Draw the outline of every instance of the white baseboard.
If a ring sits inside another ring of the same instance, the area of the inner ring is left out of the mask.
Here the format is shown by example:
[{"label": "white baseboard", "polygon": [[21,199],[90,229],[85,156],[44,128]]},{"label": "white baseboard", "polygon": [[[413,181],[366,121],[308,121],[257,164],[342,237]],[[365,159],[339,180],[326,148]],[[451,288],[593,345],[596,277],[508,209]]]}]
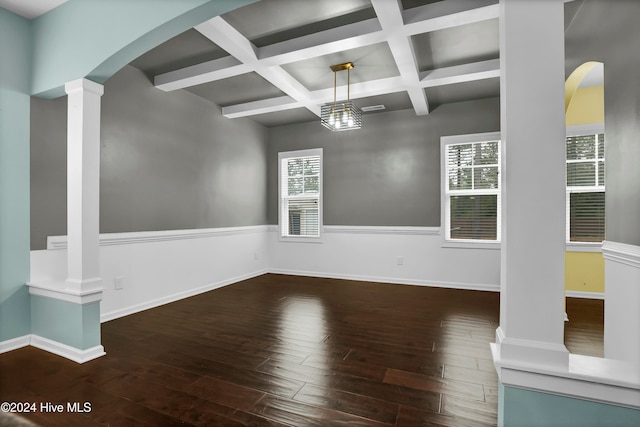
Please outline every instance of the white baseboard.
[{"label": "white baseboard", "polygon": [[52,353],[79,363],[84,363],[97,358],[106,354],[104,350],[103,346],[99,345],[86,350],[82,350],[33,334],[27,335],[0,342],[0,354],[28,346],[32,346]]},{"label": "white baseboard", "polygon": [[25,335],[23,336],[0,342],[0,354],[7,352],[24,347],[29,346],[30,340],[31,335]]},{"label": "white baseboard", "polygon": [[298,270],[282,269],[270,269],[268,273],[301,276],[338,279],[394,284],[412,285],[421,286],[469,290],[500,292],[500,284],[480,284],[455,282],[427,281],[398,278],[382,277],[358,275],[339,274]]},{"label": "white baseboard", "polygon": [[566,291],[565,294],[566,297],[577,298],[587,299],[591,299],[604,300],[605,298],[605,294],[601,292],[594,292],[572,291]]},{"label": "white baseboard", "polygon": [[31,335],[30,345],[37,348],[44,350],[79,363],[84,363],[102,356],[106,354],[102,345],[99,345],[85,350],[81,350],[37,335]]},{"label": "white baseboard", "polygon": [[101,323],[136,313],[153,308],[203,293],[232,284],[268,273],[266,269],[239,276],[213,283],[197,288],[186,291],[173,294],[121,309],[101,314]]}]

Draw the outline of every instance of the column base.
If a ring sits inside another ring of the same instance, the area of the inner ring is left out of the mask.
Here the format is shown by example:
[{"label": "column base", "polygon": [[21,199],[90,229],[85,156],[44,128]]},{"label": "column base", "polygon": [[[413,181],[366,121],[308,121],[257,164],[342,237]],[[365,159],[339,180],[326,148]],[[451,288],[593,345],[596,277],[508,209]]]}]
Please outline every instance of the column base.
[{"label": "column base", "polygon": [[573,398],[640,409],[640,367],[635,364],[623,361],[570,354],[565,368],[519,363],[501,359],[497,344],[490,344],[494,362],[500,383],[507,386]]},{"label": "column base", "polygon": [[102,356],[106,354],[102,345],[95,346],[84,350],[82,350],[36,335],[32,335],[30,342],[31,346],[53,353],[79,363],[84,363]]},{"label": "column base", "polygon": [[498,327],[496,331],[496,344],[494,344],[498,358],[502,363],[506,363],[513,366],[540,368],[562,370],[567,368],[569,360],[569,353],[566,347],[562,344],[558,344],[506,337],[501,327]]},{"label": "column base", "polygon": [[84,363],[102,356],[106,354],[102,345],[97,346],[83,350],[78,349],[37,335],[30,334],[24,336],[2,342],[0,342],[0,354],[19,349],[24,347],[31,346],[41,349],[79,363]]},{"label": "column base", "polygon": [[[89,301],[82,301],[88,295],[70,295],[59,289],[55,290],[47,289],[43,293],[41,288],[33,287],[31,294],[31,328],[32,338],[30,344],[34,346],[51,352],[81,363],[91,360],[104,354],[104,350],[101,344],[100,303],[96,298],[101,297],[101,290],[98,297],[93,294],[88,294]],[[48,297],[49,293],[54,297]]]}]

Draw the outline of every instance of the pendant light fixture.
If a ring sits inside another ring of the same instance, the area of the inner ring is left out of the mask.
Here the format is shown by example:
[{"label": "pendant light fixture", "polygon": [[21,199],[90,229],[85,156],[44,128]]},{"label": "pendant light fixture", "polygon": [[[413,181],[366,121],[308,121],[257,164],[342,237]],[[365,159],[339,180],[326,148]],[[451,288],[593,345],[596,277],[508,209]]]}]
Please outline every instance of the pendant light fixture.
[{"label": "pendant light fixture", "polygon": [[[355,129],[360,129],[362,126],[362,110],[354,104],[350,99],[350,71],[355,65],[351,62],[334,65],[330,67],[334,74],[334,98],[333,102],[326,103],[321,106],[321,121],[322,125],[333,131],[341,131]],[[347,101],[337,101],[336,95],[337,87],[337,72],[347,70]]]}]

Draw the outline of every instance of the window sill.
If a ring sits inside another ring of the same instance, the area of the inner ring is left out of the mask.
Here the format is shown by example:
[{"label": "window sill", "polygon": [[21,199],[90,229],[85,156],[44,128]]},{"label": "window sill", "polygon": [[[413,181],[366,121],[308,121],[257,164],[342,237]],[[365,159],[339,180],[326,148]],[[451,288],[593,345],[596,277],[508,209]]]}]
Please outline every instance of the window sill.
[{"label": "window sill", "polygon": [[279,236],[279,240],[280,242],[303,243],[321,243],[323,242],[321,237],[309,237],[295,236],[297,237],[291,236]]},{"label": "window sill", "polygon": [[476,241],[466,240],[462,241],[452,240],[444,240],[442,244],[442,248],[449,248],[472,249],[481,249],[496,250],[500,250],[501,246],[501,242],[483,241]]},{"label": "window sill", "polygon": [[602,252],[602,243],[598,242],[593,243],[587,242],[566,242],[566,252]]}]

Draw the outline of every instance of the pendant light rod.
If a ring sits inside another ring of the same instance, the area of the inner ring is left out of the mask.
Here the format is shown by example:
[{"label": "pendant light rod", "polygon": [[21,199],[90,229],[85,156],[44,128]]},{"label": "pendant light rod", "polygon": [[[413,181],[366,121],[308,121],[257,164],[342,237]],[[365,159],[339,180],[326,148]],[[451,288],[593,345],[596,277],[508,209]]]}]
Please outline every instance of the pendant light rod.
[{"label": "pendant light rod", "polygon": [[334,104],[336,104],[337,76],[337,72],[347,70],[348,79],[347,86],[347,101],[351,100],[350,99],[350,70],[356,66],[352,62],[340,63],[342,64],[331,65],[330,68],[334,73]]},{"label": "pendant light rod", "polygon": [[347,71],[347,77],[348,75],[347,82],[347,101],[350,101],[350,69],[352,68],[348,68]]},{"label": "pendant light rod", "polygon": [[337,73],[338,72],[334,71],[334,106],[336,103],[336,99],[337,99],[336,95],[337,81]]}]

